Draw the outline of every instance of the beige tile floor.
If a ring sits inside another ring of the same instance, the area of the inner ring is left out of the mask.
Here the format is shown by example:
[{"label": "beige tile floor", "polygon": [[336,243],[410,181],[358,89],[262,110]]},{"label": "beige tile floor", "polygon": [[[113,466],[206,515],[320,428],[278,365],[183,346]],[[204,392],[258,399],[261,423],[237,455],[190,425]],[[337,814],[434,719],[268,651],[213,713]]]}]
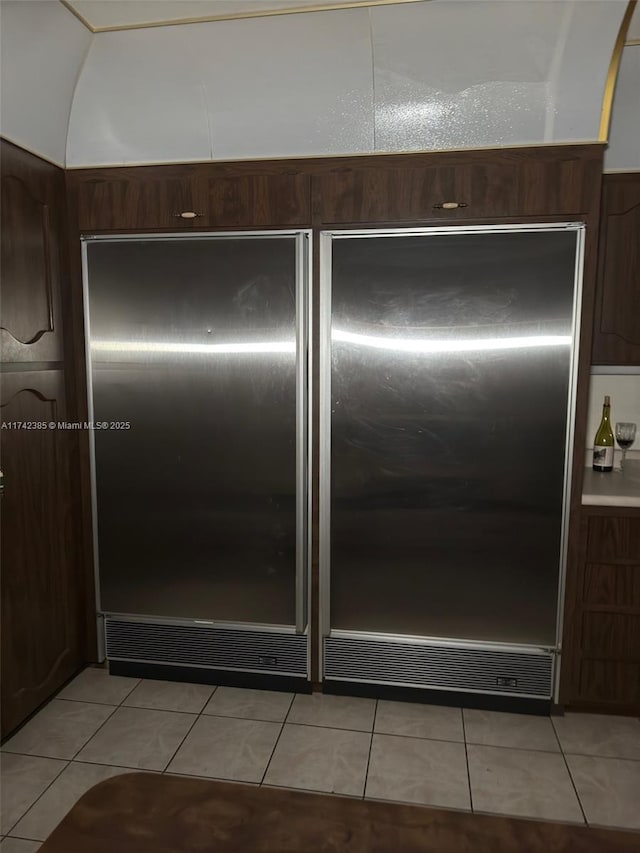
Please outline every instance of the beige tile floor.
[{"label": "beige tile floor", "polygon": [[82,794],[103,779],[135,769],[189,775],[482,812],[640,830],[640,719],[579,714],[548,718],[329,695],[296,695],[276,692],[151,681],[110,676],[103,668],[88,668],[1,747],[2,796],[0,853],[33,853]]}]

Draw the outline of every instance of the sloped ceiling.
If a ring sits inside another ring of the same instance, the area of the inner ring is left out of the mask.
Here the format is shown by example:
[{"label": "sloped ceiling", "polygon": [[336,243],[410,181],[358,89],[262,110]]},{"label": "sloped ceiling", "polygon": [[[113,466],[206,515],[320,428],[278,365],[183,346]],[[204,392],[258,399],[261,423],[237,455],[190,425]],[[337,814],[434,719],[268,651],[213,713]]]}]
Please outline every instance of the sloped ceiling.
[{"label": "sloped ceiling", "polygon": [[[2,0],[3,78],[2,128],[7,137],[55,161],[72,166],[360,153],[597,140],[603,92],[613,49],[627,0],[517,0],[428,0],[344,9],[90,33],[58,0]],[[177,9],[230,6],[230,0],[95,2],[73,0],[75,7],[93,15],[93,22],[122,21],[125,7],[130,21],[144,8],[147,15],[173,15]],[[632,81],[637,71],[624,50],[623,73]],[[233,0],[233,9],[257,7],[257,0]],[[621,78],[620,93],[634,88]]]},{"label": "sloped ceiling", "polygon": [[31,0],[27,2],[8,2],[4,0],[0,4],[1,61],[0,128],[4,136],[60,165],[65,165],[68,127],[72,101],[78,76],[93,37],[90,32],[59,3],[48,0]]}]

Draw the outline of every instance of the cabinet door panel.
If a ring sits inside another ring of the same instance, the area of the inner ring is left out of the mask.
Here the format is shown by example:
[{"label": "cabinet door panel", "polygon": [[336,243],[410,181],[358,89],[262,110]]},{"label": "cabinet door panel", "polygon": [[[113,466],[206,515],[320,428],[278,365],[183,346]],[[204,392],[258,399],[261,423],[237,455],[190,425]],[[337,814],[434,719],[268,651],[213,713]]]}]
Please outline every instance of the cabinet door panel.
[{"label": "cabinet door panel", "polygon": [[310,180],[308,176],[298,174],[284,175],[266,175],[216,176],[208,177],[203,175],[198,184],[198,207],[204,211],[204,222],[213,227],[254,227],[310,224]]},{"label": "cabinet door panel", "polygon": [[581,662],[579,678],[579,700],[586,703],[593,703],[611,707],[611,711],[615,713],[615,706],[636,707],[640,704],[640,663],[630,663],[615,661],[605,661],[586,659]]},{"label": "cabinet door panel", "polygon": [[609,516],[597,516],[589,519],[588,526],[587,552],[586,556],[588,562],[619,563],[640,563],[640,518]]},{"label": "cabinet door panel", "polygon": [[603,181],[603,194],[600,233],[599,259],[592,361],[597,364],[638,364],[640,360],[640,175],[634,173],[623,175],[605,175]]},{"label": "cabinet door panel", "polygon": [[620,613],[586,612],[583,619],[582,645],[583,653],[588,657],[620,660],[632,660],[640,663],[640,615]]},{"label": "cabinet door panel", "polygon": [[585,568],[585,576],[583,594],[583,602],[585,606],[592,606],[633,607],[640,609],[640,565],[624,565],[592,564],[588,563]]},{"label": "cabinet door panel", "polygon": [[[127,171],[116,175],[100,174],[77,183],[77,198],[79,225],[82,231],[155,229],[190,230],[212,227],[254,227],[310,224],[310,177],[300,174],[228,175],[204,166],[167,169],[161,166]],[[181,219],[182,212],[192,212],[198,214],[193,218]]]},{"label": "cabinet door panel", "polygon": [[1,252],[2,282],[2,316],[0,338],[3,362],[58,361],[62,359],[62,336],[60,303],[60,256],[63,227],[61,217],[63,209],[63,171],[2,140],[2,231]]},{"label": "cabinet door panel", "polygon": [[3,373],[1,402],[4,490],[1,500],[2,530],[2,736],[14,728],[78,669],[82,662],[78,627],[79,585],[74,569],[70,500],[68,447],[71,433],[56,429],[21,429],[16,423],[59,422],[65,417],[63,377],[62,371]]},{"label": "cabinet door panel", "polygon": [[171,228],[175,230],[190,229],[202,224],[202,216],[191,219],[182,219],[179,214],[186,211],[202,213],[194,210],[194,200],[193,181],[188,177],[178,177],[129,176],[119,178],[99,177],[80,183],[78,189],[78,217],[81,230],[121,230]]},{"label": "cabinet door panel", "polygon": [[[578,214],[588,209],[588,200],[582,197],[586,182],[583,162],[575,154],[548,159],[533,155],[523,159],[504,155],[496,162],[496,153],[491,151],[491,157],[478,155],[478,162],[460,162],[452,160],[450,164],[408,167],[370,166],[350,169],[340,168],[320,177],[323,223],[389,222],[422,221],[426,219],[456,220],[559,214]],[[450,209],[440,207],[446,202],[457,202],[461,207]]]}]

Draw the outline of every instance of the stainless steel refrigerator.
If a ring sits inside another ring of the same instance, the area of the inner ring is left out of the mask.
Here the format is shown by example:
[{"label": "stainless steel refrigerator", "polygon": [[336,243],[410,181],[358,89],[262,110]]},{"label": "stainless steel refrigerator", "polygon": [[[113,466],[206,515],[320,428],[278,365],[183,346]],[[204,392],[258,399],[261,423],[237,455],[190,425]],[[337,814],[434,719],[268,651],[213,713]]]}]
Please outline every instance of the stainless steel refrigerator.
[{"label": "stainless steel refrigerator", "polygon": [[179,235],[129,235],[87,238],[84,242],[87,344],[90,392],[99,632],[113,670],[176,676],[179,668],[196,670],[227,670],[306,679],[308,674],[307,599],[308,536],[307,405],[309,233],[303,230]]},{"label": "stainless steel refrigerator", "polygon": [[336,688],[361,683],[551,700],[558,671],[580,298],[583,228],[579,223],[323,232],[321,239],[320,516],[321,626],[324,678]]}]

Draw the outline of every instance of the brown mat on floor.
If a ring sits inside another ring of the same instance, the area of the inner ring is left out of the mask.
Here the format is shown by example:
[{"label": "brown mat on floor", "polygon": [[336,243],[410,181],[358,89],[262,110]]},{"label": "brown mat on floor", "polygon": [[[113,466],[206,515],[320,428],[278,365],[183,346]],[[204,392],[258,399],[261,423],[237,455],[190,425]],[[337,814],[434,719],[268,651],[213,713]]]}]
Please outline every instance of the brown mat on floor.
[{"label": "brown mat on floor", "polygon": [[479,815],[401,804],[364,801],[342,797],[171,776],[131,773],[104,780],[85,794],[44,844],[39,853],[485,853],[639,853],[640,834],[537,821]]}]

